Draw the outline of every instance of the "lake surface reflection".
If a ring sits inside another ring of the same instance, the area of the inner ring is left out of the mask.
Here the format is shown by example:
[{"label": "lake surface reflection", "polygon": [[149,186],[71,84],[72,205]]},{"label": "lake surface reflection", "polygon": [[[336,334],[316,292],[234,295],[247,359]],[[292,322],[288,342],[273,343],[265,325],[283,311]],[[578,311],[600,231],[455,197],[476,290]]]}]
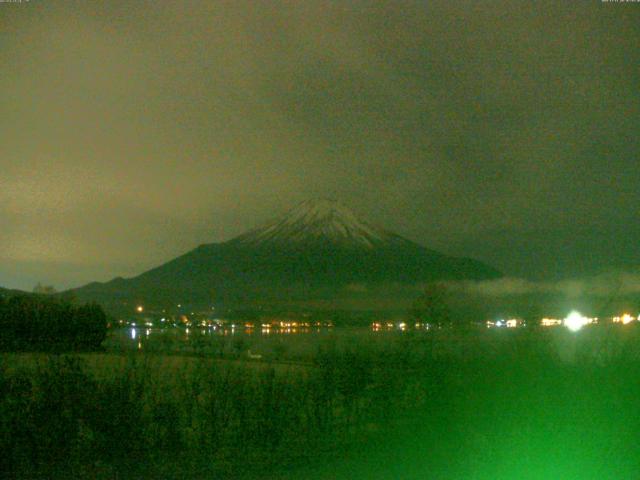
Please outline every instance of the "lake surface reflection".
[{"label": "lake surface reflection", "polygon": [[381,333],[394,334],[402,334],[397,330],[381,332],[369,326],[355,327],[299,326],[285,326],[281,328],[247,328],[243,325],[229,326],[222,327],[169,327],[165,328],[130,326],[112,329],[104,345],[108,351],[138,351],[165,353],[200,354],[222,357],[261,359],[265,360],[300,359],[307,359],[314,355],[323,345],[348,344],[363,338],[370,342],[372,337],[380,337]]}]

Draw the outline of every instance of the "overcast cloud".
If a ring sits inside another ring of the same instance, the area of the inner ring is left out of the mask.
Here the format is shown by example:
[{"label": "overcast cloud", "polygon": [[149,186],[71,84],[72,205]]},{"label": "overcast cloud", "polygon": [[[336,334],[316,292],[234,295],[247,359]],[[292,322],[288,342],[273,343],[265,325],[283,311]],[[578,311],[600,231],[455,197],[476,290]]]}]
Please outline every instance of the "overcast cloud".
[{"label": "overcast cloud", "polygon": [[225,240],[310,197],[333,196],[375,223],[444,253],[479,258],[511,275],[539,281],[576,277],[617,268],[632,271],[638,264],[639,146],[640,102],[640,5],[595,2],[445,1],[256,2],[252,1],[36,1],[0,5],[0,226],[0,286],[29,288],[39,280],[62,288],[121,275],[133,275],[204,243]]}]

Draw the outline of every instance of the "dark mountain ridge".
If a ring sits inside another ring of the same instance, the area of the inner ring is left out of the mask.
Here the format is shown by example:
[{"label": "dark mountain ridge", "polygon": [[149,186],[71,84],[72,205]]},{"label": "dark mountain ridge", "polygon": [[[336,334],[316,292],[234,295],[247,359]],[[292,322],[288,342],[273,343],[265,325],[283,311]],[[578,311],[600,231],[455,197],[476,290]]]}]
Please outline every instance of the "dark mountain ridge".
[{"label": "dark mountain ridge", "polygon": [[336,202],[323,200],[303,203],[276,220],[225,242],[202,245],[179,257],[130,279],[117,278],[107,283],[92,283],[73,291],[82,300],[95,300],[106,304],[139,301],[161,304],[187,303],[196,304],[240,304],[252,302],[306,300],[341,296],[349,285],[415,284],[438,280],[479,280],[499,277],[501,272],[473,259],[450,257],[426,248],[397,235],[370,225]]}]

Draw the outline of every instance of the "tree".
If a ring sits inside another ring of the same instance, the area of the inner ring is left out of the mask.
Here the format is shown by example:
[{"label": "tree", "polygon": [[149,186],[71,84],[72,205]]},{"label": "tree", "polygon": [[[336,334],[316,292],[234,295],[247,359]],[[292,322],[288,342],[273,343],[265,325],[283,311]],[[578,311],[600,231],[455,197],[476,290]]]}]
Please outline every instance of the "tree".
[{"label": "tree", "polygon": [[58,292],[57,291],[52,285],[42,285],[39,281],[36,286],[33,289],[33,293],[39,294],[52,295]]},{"label": "tree", "polygon": [[107,318],[101,307],[95,304],[74,306],[55,297],[23,294],[14,296],[7,301],[0,301],[0,326],[2,333],[0,340],[0,350],[26,350],[55,351],[76,350],[97,350],[106,337],[107,331]]},{"label": "tree", "polygon": [[451,323],[451,316],[447,300],[447,291],[445,286],[441,283],[428,283],[421,295],[414,301],[410,311],[410,316],[412,321],[431,325],[440,326]]}]

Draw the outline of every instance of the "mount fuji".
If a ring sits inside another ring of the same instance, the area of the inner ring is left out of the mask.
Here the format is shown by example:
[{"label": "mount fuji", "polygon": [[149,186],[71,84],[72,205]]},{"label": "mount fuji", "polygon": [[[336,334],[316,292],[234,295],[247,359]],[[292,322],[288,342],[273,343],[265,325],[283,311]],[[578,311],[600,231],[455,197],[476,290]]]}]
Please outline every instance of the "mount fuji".
[{"label": "mount fuji", "polygon": [[283,216],[259,228],[250,231],[231,240],[235,243],[251,246],[278,245],[282,246],[330,244],[340,248],[370,249],[391,246],[402,238],[371,226],[360,219],[351,211],[336,201],[326,200],[305,201]]},{"label": "mount fuji", "polygon": [[386,285],[409,285],[438,280],[479,280],[501,277],[500,272],[476,260],[447,256],[368,223],[338,202],[327,200],[316,200],[301,203],[279,218],[222,243],[205,244],[164,264],[129,279],[117,278],[105,283],[94,282],[73,291],[80,299],[98,301],[110,308],[138,302],[159,305],[186,303],[193,305],[208,305],[220,303],[227,305],[247,306],[272,302],[284,303],[331,299],[358,290]]}]

